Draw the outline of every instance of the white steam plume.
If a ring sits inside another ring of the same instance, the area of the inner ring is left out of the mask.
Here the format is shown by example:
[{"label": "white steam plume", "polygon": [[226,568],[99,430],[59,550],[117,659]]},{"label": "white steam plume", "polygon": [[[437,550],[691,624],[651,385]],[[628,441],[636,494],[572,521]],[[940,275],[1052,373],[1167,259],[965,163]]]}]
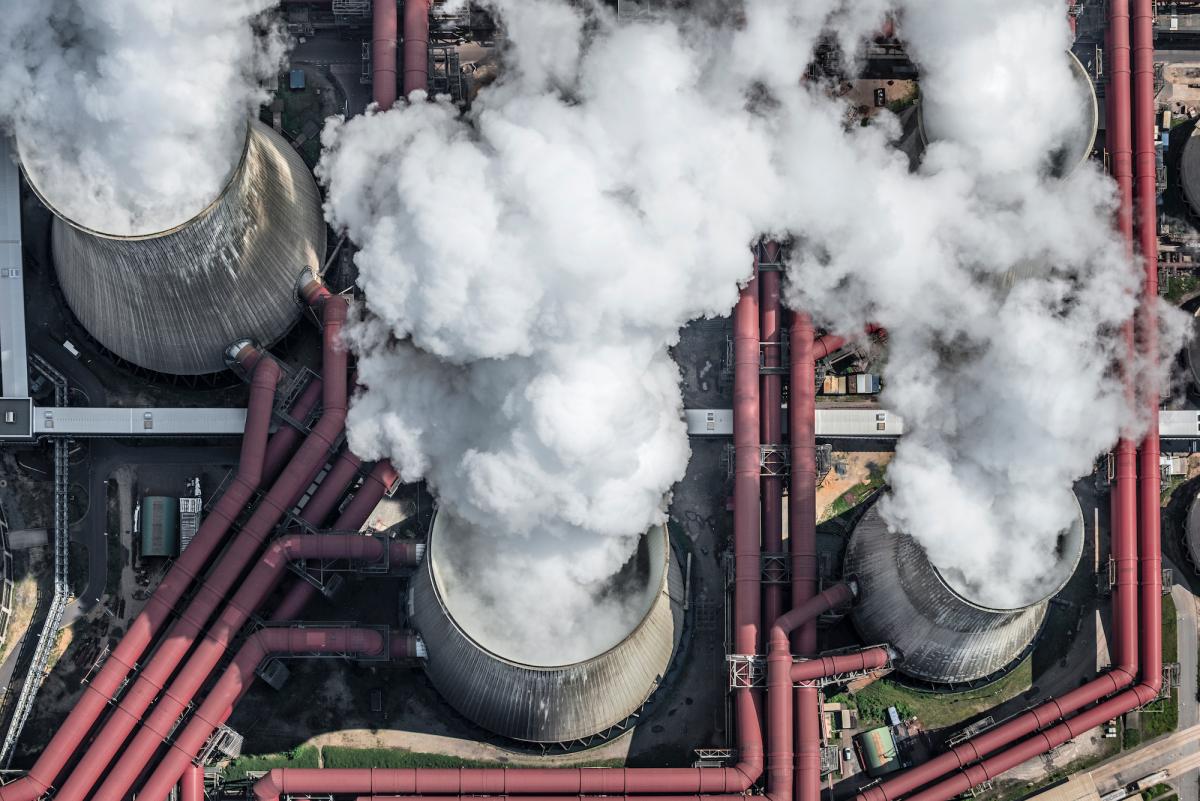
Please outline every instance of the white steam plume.
[{"label": "white steam plume", "polygon": [[[680,417],[679,373],[665,351],[690,318],[727,313],[750,269],[748,245],[763,233],[796,237],[788,299],[839,332],[879,321],[892,335],[887,402],[911,428],[892,469],[895,493],[887,515],[926,543],[935,562],[982,587],[980,601],[1002,605],[1047,582],[1047,555],[1071,511],[1070,485],[1134,418],[1109,367],[1120,355],[1114,331],[1134,308],[1135,272],[1110,229],[1113,185],[1089,165],[1062,182],[1047,177],[1050,154],[1073,126],[1072,77],[1066,62],[1067,28],[1058,0],[840,0],[753,0],[713,14],[628,21],[560,0],[497,0],[508,43],[503,74],[463,119],[448,102],[419,103],[329,126],[324,135],[329,218],[355,239],[368,316],[352,331],[363,389],[350,413],[351,445],[364,456],[391,456],[407,478],[425,476],[454,511],[500,537],[569,541],[573,570],[542,592],[549,607],[620,566],[636,534],[663,517],[664,496],[683,473],[689,452]],[[900,10],[933,108],[951,108],[967,128],[944,127],[952,141],[934,146],[917,173],[890,143],[898,126],[887,116],[869,127],[846,126],[846,106],[801,78],[822,29],[851,45],[879,28],[887,10]],[[529,614],[529,606],[503,606],[527,576],[495,573],[496,616],[586,637],[586,620]],[[996,277],[1031,260],[1048,268],[1006,295]]]},{"label": "white steam plume", "polygon": [[267,97],[258,84],[280,66],[284,50],[279,30],[257,20],[259,14],[277,4],[269,0],[38,0],[0,0],[0,49],[6,55],[0,67],[0,122],[18,138],[23,163],[41,193],[64,215],[88,227],[112,234],[144,234],[168,229],[199,213],[217,196],[240,155],[247,119]]}]

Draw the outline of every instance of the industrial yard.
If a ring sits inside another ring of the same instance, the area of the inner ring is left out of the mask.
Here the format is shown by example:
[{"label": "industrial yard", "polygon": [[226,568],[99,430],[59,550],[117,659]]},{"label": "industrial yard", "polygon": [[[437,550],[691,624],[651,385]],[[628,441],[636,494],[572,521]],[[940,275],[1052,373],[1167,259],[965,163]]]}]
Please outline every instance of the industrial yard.
[{"label": "industrial yard", "polygon": [[220,10],[192,0],[63,0],[40,7],[0,0],[12,70],[0,98],[0,801],[417,801],[703,801],[1200,800],[1200,66],[1200,3],[1145,0],[944,0],[740,0],[728,7],[689,1],[239,0]]}]

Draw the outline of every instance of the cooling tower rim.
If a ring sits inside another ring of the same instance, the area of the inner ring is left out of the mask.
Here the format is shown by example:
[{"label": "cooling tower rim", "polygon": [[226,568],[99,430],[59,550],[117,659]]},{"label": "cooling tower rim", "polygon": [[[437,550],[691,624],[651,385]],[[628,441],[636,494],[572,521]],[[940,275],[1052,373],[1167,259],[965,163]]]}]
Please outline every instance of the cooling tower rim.
[{"label": "cooling tower rim", "polygon": [[654,612],[667,588],[672,550],[668,526],[656,525],[646,532],[661,531],[664,541],[662,569],[654,597],[636,626],[632,627],[618,642],[601,652],[582,660],[555,665],[540,665],[516,660],[498,653],[483,644],[462,626],[447,604],[440,581],[433,565],[434,557],[434,524],[443,510],[439,507],[431,520],[422,567],[428,574],[433,592],[443,616],[460,634],[476,648],[495,660],[516,668],[542,673],[555,673],[577,669],[601,661],[639,636],[649,624]]},{"label": "cooling tower rim", "polygon": [[[1069,58],[1069,63],[1078,78],[1089,86],[1089,93],[1088,105],[1090,112],[1090,119],[1086,126],[1090,129],[1089,144],[1081,158],[1063,170],[1062,177],[1068,176],[1075,171],[1089,159],[1099,133],[1100,113],[1097,92],[1087,69],[1073,51],[1067,49],[1066,53]],[[918,134],[922,145],[928,147],[931,142],[925,125],[922,101],[917,103],[917,122]]]},{"label": "cooling tower rim", "polygon": [[88,235],[115,241],[144,241],[168,236],[190,225],[213,211],[233,188],[235,183],[244,170],[247,162],[251,140],[256,126],[263,124],[254,119],[250,119],[247,124],[240,154],[236,164],[230,171],[221,189],[215,197],[199,211],[174,226],[157,231],[135,234],[116,234],[92,228],[68,216],[59,210],[40,189],[33,175],[25,166],[24,160],[20,158],[21,146],[17,141],[17,152],[21,171],[30,189],[40,202],[60,221]]},{"label": "cooling tower rim", "polygon": [[1063,590],[1074,574],[1082,555],[1085,536],[1082,507],[1076,498],[1076,513],[1073,527],[1079,531],[1079,535],[1075,540],[1078,544],[1078,549],[1072,548],[1073,555],[1069,555],[1059,562],[1071,565],[1053,588],[1039,599],[1014,607],[999,607],[983,604],[968,597],[945,576],[940,568],[930,560],[924,546],[913,537],[914,543],[925,553],[925,557],[934,575],[946,590],[967,606],[986,612],[1000,614],[1015,614],[1034,608],[1046,603]]}]

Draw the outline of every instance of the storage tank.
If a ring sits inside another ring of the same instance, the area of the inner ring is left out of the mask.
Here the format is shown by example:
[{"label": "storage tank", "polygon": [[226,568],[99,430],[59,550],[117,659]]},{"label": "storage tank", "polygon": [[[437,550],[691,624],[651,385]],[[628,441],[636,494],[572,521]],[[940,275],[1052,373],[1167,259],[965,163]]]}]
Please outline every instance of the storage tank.
[{"label": "storage tank", "polygon": [[[434,518],[424,560],[412,581],[408,600],[409,615],[427,648],[426,670],[432,682],[449,704],[477,725],[510,739],[539,743],[571,743],[608,730],[637,711],[663,679],[682,635],[684,582],[665,529],[657,526],[641,537],[636,553],[606,589],[623,593],[641,616],[616,642],[596,643],[586,657],[561,665],[498,633],[492,620],[479,614],[465,599],[464,583],[473,580],[459,570],[460,561],[452,558],[455,542],[474,534],[467,523],[442,508]],[[535,618],[555,614],[554,600],[548,593],[545,608],[527,610]],[[482,537],[475,541],[505,547],[504,537]]]},{"label": "storage tank", "polygon": [[[1078,91],[1077,101],[1081,107],[1084,125],[1077,129],[1053,156],[1054,174],[1063,177],[1073,172],[1090,157],[1097,135],[1099,123],[1099,108],[1095,87],[1087,70],[1075,55],[1068,51],[1067,55],[1075,78]],[[918,106],[918,124],[922,142],[927,144],[940,138],[935,123],[926,120],[923,104]]]},{"label": "storage tank", "polygon": [[239,160],[220,195],[188,221],[167,230],[114,235],[93,229],[56,211],[54,200],[40,191],[37,175],[25,174],[32,189],[55,215],[51,237],[54,264],[63,294],[79,322],[101,345],[120,358],[149,370],[176,375],[206,374],[225,370],[224,349],[236,340],[249,338],[267,346],[284,336],[302,311],[295,298],[295,286],[318,272],[327,242],[319,192],[309,169],[291,146],[272,129],[253,119]]},{"label": "storage tank", "polygon": [[972,599],[972,590],[961,578],[939,570],[929,560],[924,549],[907,533],[890,530],[876,504],[865,513],[847,544],[844,573],[857,579],[861,596],[852,613],[853,623],[866,643],[889,643],[903,655],[896,669],[911,677],[934,685],[963,685],[994,679],[1025,657],[1042,625],[1050,599],[1069,581],[1081,557],[1084,535],[1082,514],[1080,510],[1071,528],[1059,535],[1053,589],[1027,598],[1012,608],[993,608]]}]

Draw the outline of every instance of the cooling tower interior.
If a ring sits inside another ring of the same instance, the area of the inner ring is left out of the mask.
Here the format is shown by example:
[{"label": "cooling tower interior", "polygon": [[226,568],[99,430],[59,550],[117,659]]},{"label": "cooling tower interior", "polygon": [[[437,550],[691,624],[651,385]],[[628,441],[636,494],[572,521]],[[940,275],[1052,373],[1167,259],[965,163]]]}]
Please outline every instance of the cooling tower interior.
[{"label": "cooling tower interior", "polygon": [[867,643],[890,643],[904,656],[898,669],[912,678],[939,686],[976,683],[996,677],[1019,662],[1028,651],[1044,621],[1049,600],[1069,581],[1080,558],[1084,541],[1082,511],[1071,528],[1060,536],[1053,589],[1034,593],[1012,608],[992,608],[971,599],[976,592],[952,575],[945,575],[929,562],[924,549],[905,532],[890,531],[876,504],[862,517],[847,547],[844,573],[857,579],[862,597],[852,614],[854,625]]},{"label": "cooling tower interior", "polygon": [[316,274],[325,253],[326,232],[317,185],[302,159],[279,134],[256,120],[251,122],[241,158],[220,195],[190,220],[167,231],[117,237],[88,228],[57,213],[53,201],[38,190],[36,175],[27,175],[30,185],[55,216],[51,237],[54,264],[65,299],[81,324],[101,345],[120,358],[151,371],[180,375],[197,375],[225,370],[224,350],[232,341],[249,338],[268,346],[286,333],[301,313],[294,291],[302,276]]},{"label": "cooling tower interior", "polygon": [[[1067,55],[1074,73],[1078,90],[1077,101],[1080,107],[1080,115],[1085,122],[1066,140],[1052,157],[1053,173],[1061,177],[1070,174],[1090,157],[1099,130],[1099,106],[1094,84],[1087,70],[1075,55],[1068,51]],[[918,123],[922,140],[927,144],[940,138],[938,123],[932,113],[927,116],[924,102],[918,108]],[[946,112],[953,113],[953,109]]]},{"label": "cooling tower interior", "polygon": [[[461,560],[454,558],[455,543],[471,533],[467,524],[443,509],[434,518],[424,561],[413,578],[409,598],[409,613],[427,648],[426,670],[432,682],[448,703],[475,724],[510,739],[540,743],[571,743],[605,731],[637,712],[664,677],[682,635],[684,588],[682,574],[664,528],[654,527],[642,537],[635,554],[605,591],[620,593],[635,610],[633,625],[614,641],[591,642],[588,656],[563,665],[499,633],[504,628],[464,600],[464,588],[478,579],[462,571]],[[528,610],[534,618],[555,614],[553,607]],[[579,627],[597,627],[596,620],[580,619]],[[504,547],[501,538],[478,539]]]}]

